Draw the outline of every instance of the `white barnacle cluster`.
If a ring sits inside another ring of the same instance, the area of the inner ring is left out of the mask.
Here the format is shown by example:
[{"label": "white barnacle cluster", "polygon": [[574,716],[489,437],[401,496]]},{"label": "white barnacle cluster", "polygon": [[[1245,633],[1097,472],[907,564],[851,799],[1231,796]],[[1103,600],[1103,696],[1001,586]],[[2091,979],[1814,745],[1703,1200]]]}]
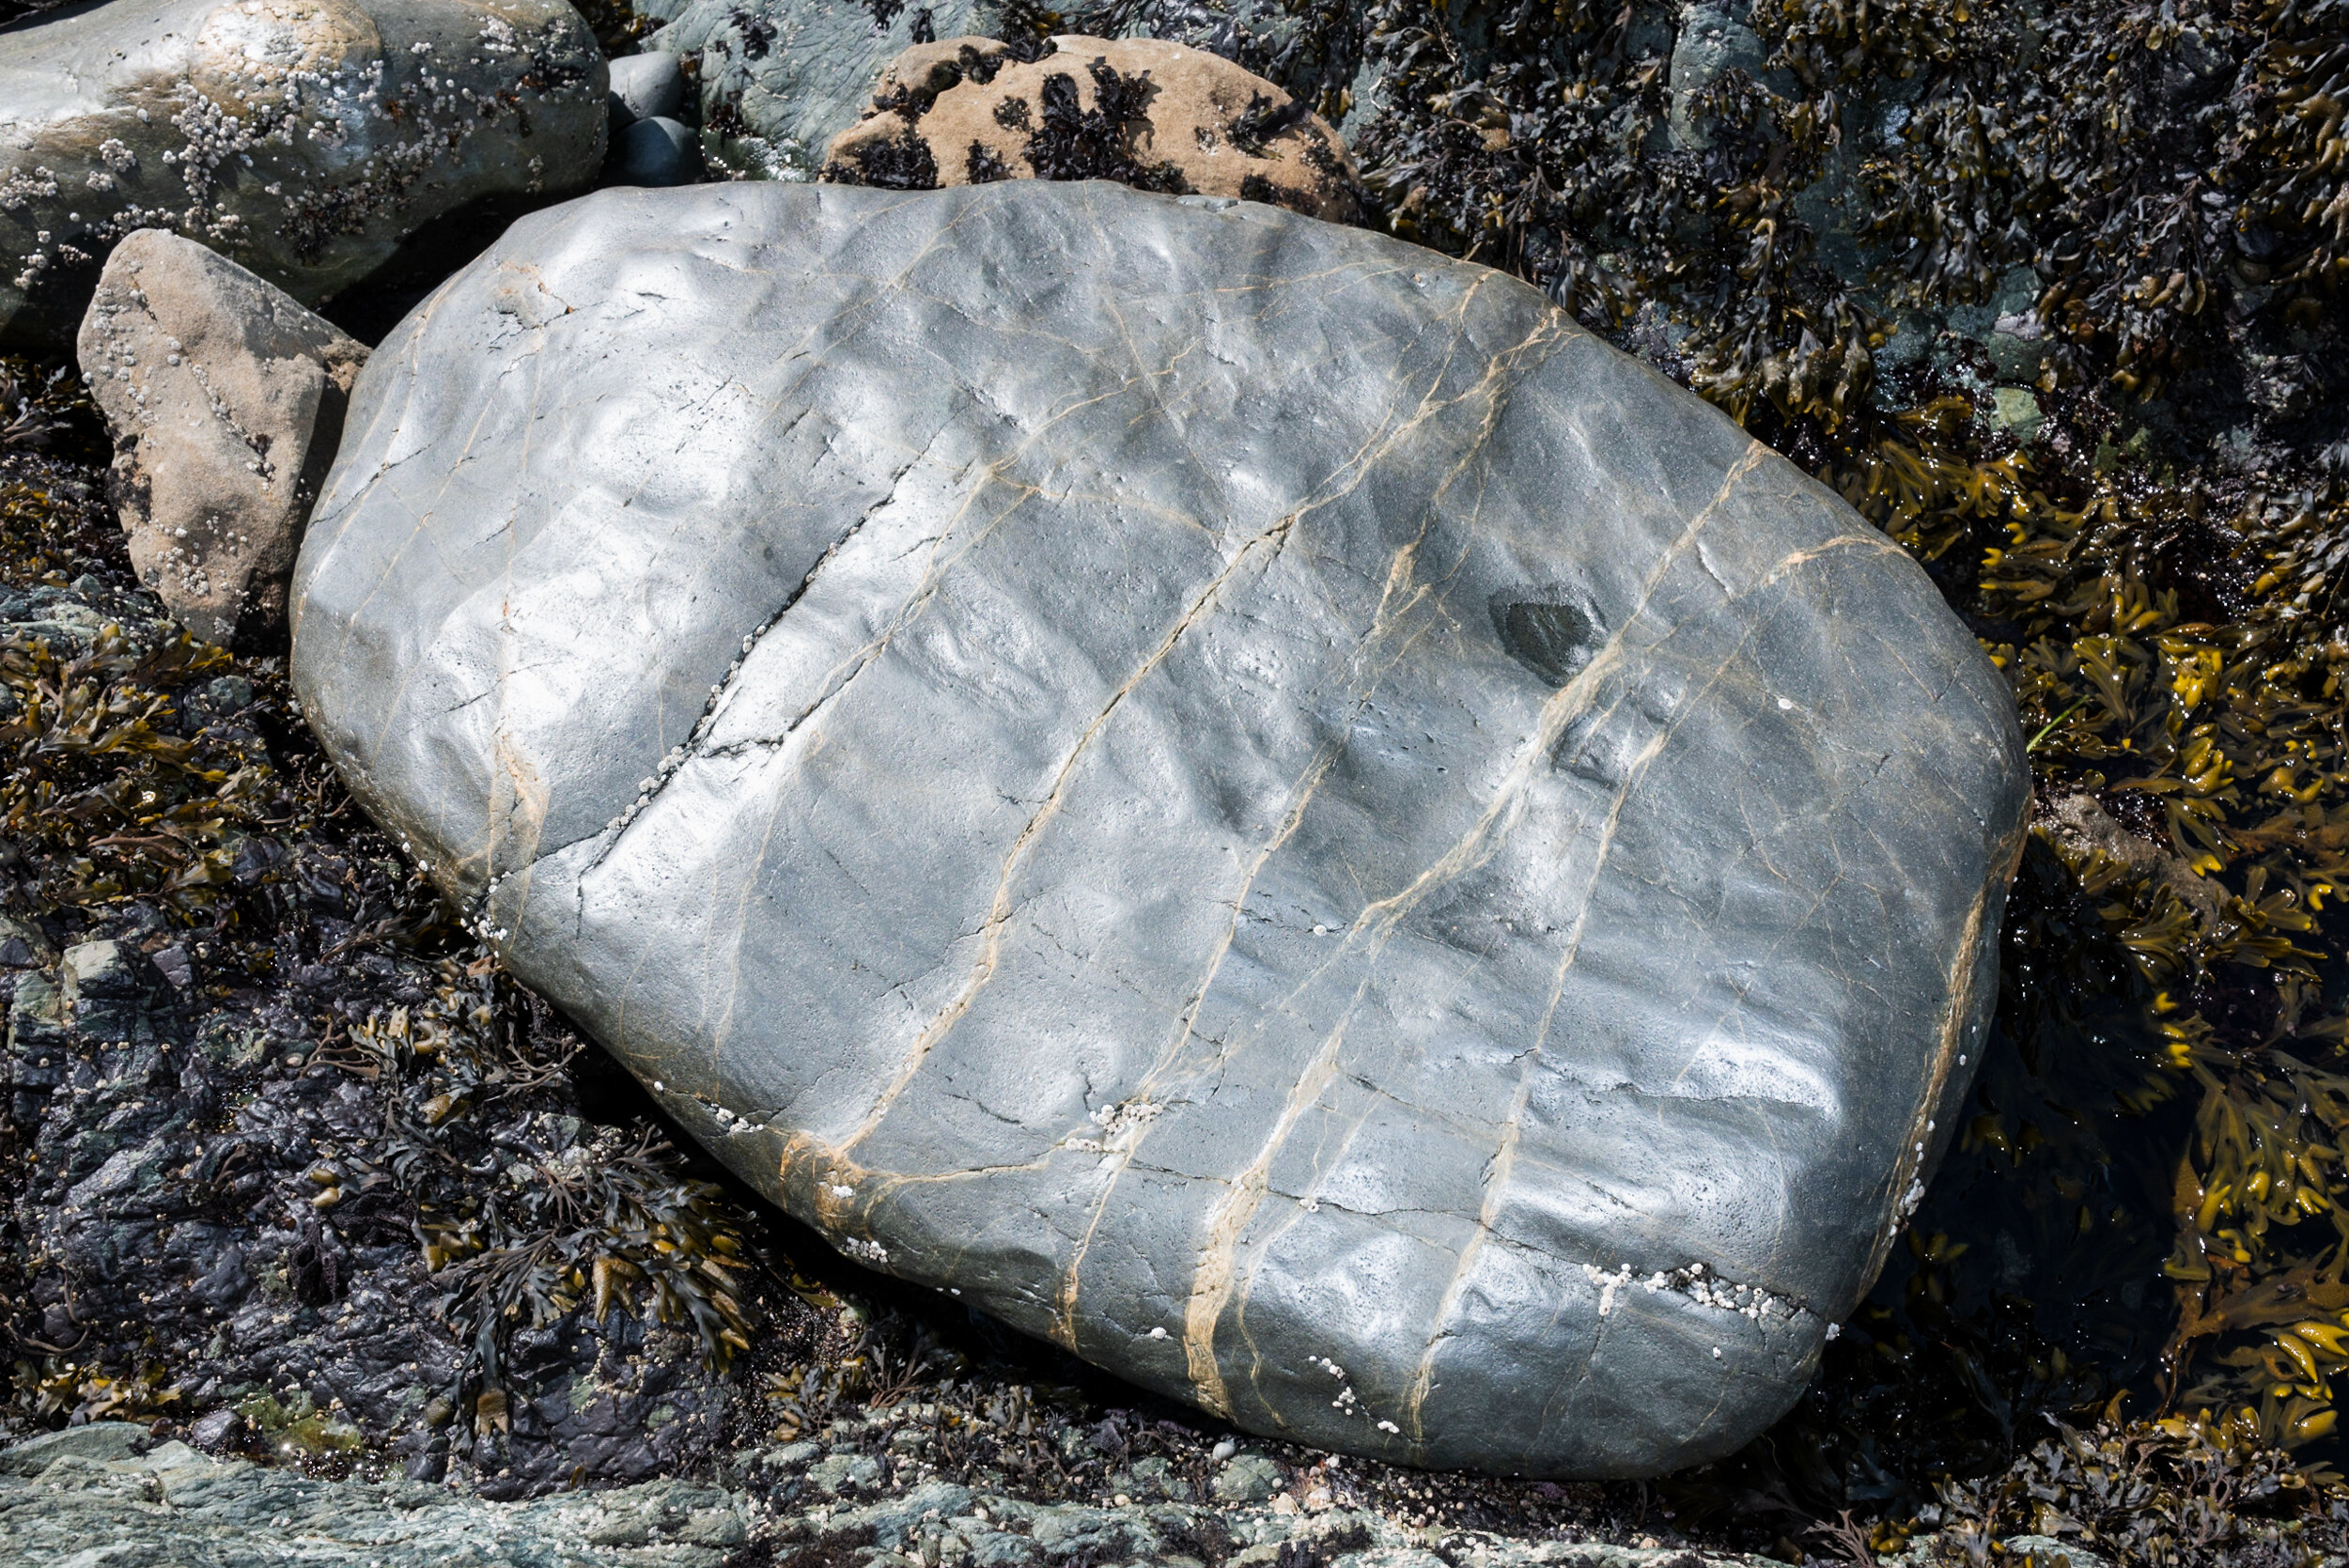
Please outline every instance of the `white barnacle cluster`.
[{"label": "white barnacle cluster", "polygon": [[[199,599],[209,598],[211,592],[211,582],[204,557],[185,543],[175,540],[164,553],[163,560],[167,568],[176,573],[179,586],[184,594]],[[178,531],[184,538],[185,529]]]},{"label": "white barnacle cluster", "polygon": [[[1337,1381],[1339,1386],[1336,1395],[1330,1402],[1331,1407],[1345,1414],[1366,1417],[1369,1413],[1363,1409],[1344,1368],[1327,1356],[1308,1356],[1308,1362]],[[1376,1423],[1379,1429],[1392,1434],[1399,1430],[1391,1422],[1381,1419]]]},{"label": "white barnacle cluster", "polygon": [[59,188],[55,176],[48,167],[37,166],[29,175],[11,167],[0,180],[0,210],[21,211],[30,199],[57,195]]},{"label": "white barnacle cluster", "polygon": [[1133,1133],[1163,1110],[1163,1104],[1143,1100],[1134,1100],[1094,1109],[1087,1123],[1063,1140],[1064,1147],[1081,1152],[1102,1154],[1129,1146]]},{"label": "white barnacle cluster", "polygon": [[[500,885],[514,876],[514,871],[493,874],[487,879],[479,895],[462,923],[474,935],[485,940],[503,940],[512,934],[509,929],[493,924],[490,912],[495,894]],[[408,848],[408,840],[402,834],[399,840],[403,851]]]},{"label": "white barnacle cluster", "polygon": [[1774,1316],[1790,1319],[1801,1310],[1799,1302],[1759,1286],[1734,1282],[1710,1273],[1703,1263],[1695,1263],[1669,1271],[1659,1270],[1640,1278],[1626,1263],[1611,1273],[1594,1264],[1582,1265],[1586,1277],[1599,1291],[1598,1315],[1603,1318],[1610,1313],[1619,1292],[1634,1285],[1649,1294],[1671,1293],[1679,1295],[1698,1305],[1735,1312],[1758,1324]]},{"label": "white barnacle cluster", "polygon": [[761,1130],[761,1124],[753,1118],[737,1114],[730,1109],[705,1096],[697,1095],[697,1099],[701,1102],[726,1135],[732,1137],[753,1134]]},{"label": "white barnacle cluster", "polygon": [[841,1239],[838,1245],[842,1251],[856,1260],[877,1265],[887,1264],[888,1256],[886,1249],[879,1243],[867,1237],[852,1236]]},{"label": "white barnacle cluster", "polygon": [[780,611],[741,638],[739,651],[727,667],[721,680],[711,686],[702,713],[687,737],[665,753],[652,773],[638,782],[636,797],[624,811],[608,821],[605,831],[615,834],[626,830],[706,739],[723,705],[725,697],[757,643],[779,618]]}]

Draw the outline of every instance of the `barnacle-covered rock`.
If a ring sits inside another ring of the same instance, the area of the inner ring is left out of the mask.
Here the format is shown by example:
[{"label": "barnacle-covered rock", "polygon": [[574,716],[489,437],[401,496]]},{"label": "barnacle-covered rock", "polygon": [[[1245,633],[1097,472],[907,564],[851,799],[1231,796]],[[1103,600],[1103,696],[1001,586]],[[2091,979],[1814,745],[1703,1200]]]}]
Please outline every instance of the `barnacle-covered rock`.
[{"label": "barnacle-covered rock", "polygon": [[564,0],[119,0],[61,13],[0,34],[0,343],[53,346],[70,340],[106,254],[123,235],[144,227],[171,227],[229,256],[309,304],[364,279],[426,222],[481,197],[568,189],[593,179],[605,150],[605,66],[586,23]]},{"label": "barnacle-covered rock", "polygon": [[761,173],[787,179],[814,179],[831,139],[856,122],[883,70],[907,48],[933,38],[1008,30],[1003,7],[991,0],[943,0],[923,7],[841,4],[823,0],[637,0],[636,10],[666,21],[646,47],[696,61],[704,125],[732,133],[732,143]]},{"label": "barnacle-covered rock", "polygon": [[285,589],[303,525],[338,439],[350,385],[366,357],[366,348],[267,282],[201,244],[160,228],[131,235],[110,256],[77,339],[81,368],[117,442],[113,490],[135,568],[183,625],[211,643],[280,636],[284,629]]},{"label": "barnacle-covered rock", "polygon": [[311,722],[360,798],[474,914],[517,974],[598,1033],[709,1148],[848,1251],[1257,1431],[1401,1460],[1547,1474],[1650,1473],[1735,1449],[1788,1405],[1919,1195],[1979,1056],[2003,889],[2021,835],[2023,748],[2002,681],[1906,554],[1737,427],[1498,272],[1270,207],[1017,180],[926,194],[768,184],[603,194],[521,222],[373,357],[296,573],[294,675]]},{"label": "barnacle-covered rock", "polygon": [[816,178],[832,138],[850,129],[868,107],[880,76],[906,51],[977,35],[1003,41],[1018,60],[1032,60],[1050,44],[1043,30],[1119,39],[1157,39],[1220,55],[1301,102],[1350,142],[1376,117],[1384,69],[1363,53],[1370,29],[1360,7],[1329,8],[1303,19],[1278,0],[1115,0],[1045,8],[1020,0],[953,0],[911,8],[879,0],[863,7],[818,0],[636,0],[635,10],[666,21],[648,46],[696,62],[703,122],[744,165],[790,180]]},{"label": "barnacle-covered rock", "polygon": [[1227,195],[1269,202],[1336,222],[1352,222],[1360,212],[1361,180],[1342,142],[1309,106],[1225,59],[1177,43],[1063,36],[1049,39],[1037,59],[1022,60],[1000,40],[968,37],[914,46],[885,70],[865,117],[832,142],[823,179],[912,190],[1019,178],[1105,179],[1162,193]]}]

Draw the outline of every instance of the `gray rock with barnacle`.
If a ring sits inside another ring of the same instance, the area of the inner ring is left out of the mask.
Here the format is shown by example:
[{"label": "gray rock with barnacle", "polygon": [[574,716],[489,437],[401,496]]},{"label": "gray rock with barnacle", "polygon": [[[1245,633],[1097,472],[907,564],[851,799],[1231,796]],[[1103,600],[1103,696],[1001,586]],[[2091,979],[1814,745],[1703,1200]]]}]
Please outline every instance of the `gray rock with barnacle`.
[{"label": "gray rock with barnacle", "polygon": [[1733,1451],[1787,1407],[1872,1279],[1952,1128],[1995,990],[1993,937],[2023,825],[2023,748],[2002,680],[1900,549],[1725,419],[1493,271],[1251,203],[1174,201],[1105,185],[1022,181],[918,194],[769,183],[606,193],[522,221],[377,349],[296,569],[293,674],[307,714],[354,792],[474,914],[515,973],[592,1030],[720,1157],[850,1253],[1257,1432],[1401,1461],[1556,1476],[1648,1474]]},{"label": "gray rock with barnacle", "polygon": [[285,634],[286,586],[307,512],[333,457],[352,380],[367,354],[364,347],[252,272],[197,242],[163,229],[141,229],[124,240],[109,257],[77,337],[77,360],[117,445],[110,489],[140,578],[194,634],[216,644],[274,642]]},{"label": "gray rock with barnacle", "polygon": [[702,125],[734,125],[733,151],[770,176],[789,179],[815,179],[831,140],[858,122],[885,70],[907,47],[972,34],[1022,42],[1024,53],[1042,42],[1033,30],[1038,18],[1050,19],[1055,32],[1171,41],[1216,54],[1268,79],[1325,117],[1351,147],[1376,119],[1384,101],[1384,61],[1363,56],[1361,39],[1326,11],[1307,18],[1277,0],[1111,0],[1057,6],[1048,12],[1008,6],[1001,0],[941,0],[926,6],[879,0],[859,7],[822,0],[635,0],[634,10],[666,22],[646,47],[695,61]]},{"label": "gray rock with barnacle", "polygon": [[817,0],[638,0],[634,9],[665,22],[646,48],[696,61],[701,124],[733,121],[743,131],[740,148],[767,176],[787,179],[813,179],[832,138],[857,121],[883,69],[910,45],[927,39],[998,32],[1004,24],[1003,8],[989,0],[944,0],[926,6],[857,5]]},{"label": "gray rock with barnacle", "polygon": [[48,348],[70,339],[108,250],[126,234],[146,227],[172,227],[228,256],[310,305],[366,279],[428,221],[480,198],[561,192],[590,182],[603,161],[606,69],[589,28],[564,0],[116,0],[62,10],[0,31],[0,343]]}]

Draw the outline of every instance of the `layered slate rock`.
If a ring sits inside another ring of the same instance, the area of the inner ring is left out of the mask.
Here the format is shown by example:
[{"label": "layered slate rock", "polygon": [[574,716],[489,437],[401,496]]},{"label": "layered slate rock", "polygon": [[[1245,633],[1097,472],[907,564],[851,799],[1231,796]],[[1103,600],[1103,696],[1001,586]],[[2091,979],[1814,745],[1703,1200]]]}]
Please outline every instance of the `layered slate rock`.
[{"label": "layered slate rock", "polygon": [[604,194],[521,222],[376,351],[296,572],[294,675],[307,713],[355,793],[479,919],[516,972],[586,1025],[728,1164],[850,1252],[1260,1432],[1412,1462],[1557,1475],[1647,1474],[1735,1449],[1791,1403],[1917,1198],[1979,1058],[2004,881],[2021,842],[2023,751],[2004,685],[1910,559],[1798,471],[1503,274],[1258,205],[1023,180],[910,195],[818,184]]},{"label": "layered slate rock", "polygon": [[590,29],[566,0],[109,0],[0,30],[0,341],[48,348],[70,341],[107,252],[130,231],[169,227],[221,252],[311,305],[368,276],[428,221],[482,199],[562,192],[592,180],[605,152],[605,67]]},{"label": "layered slate rock", "polygon": [[1070,35],[1046,39],[1039,58],[1023,61],[1001,41],[972,37],[914,46],[884,70],[864,118],[832,142],[822,178],[836,182],[916,190],[1012,179],[1104,179],[1163,194],[1218,194],[1268,202],[1330,221],[1352,222],[1361,210],[1361,180],[1342,141],[1311,109],[1272,84],[1208,53],[1155,39],[1112,40]]},{"label": "layered slate rock", "polygon": [[255,274],[196,242],[160,228],[135,232],[112,253],[77,338],[78,363],[117,444],[111,490],[139,577],[191,632],[214,643],[274,641],[285,629],[286,584],[308,512],[334,452],[352,382],[367,353],[363,346]]}]

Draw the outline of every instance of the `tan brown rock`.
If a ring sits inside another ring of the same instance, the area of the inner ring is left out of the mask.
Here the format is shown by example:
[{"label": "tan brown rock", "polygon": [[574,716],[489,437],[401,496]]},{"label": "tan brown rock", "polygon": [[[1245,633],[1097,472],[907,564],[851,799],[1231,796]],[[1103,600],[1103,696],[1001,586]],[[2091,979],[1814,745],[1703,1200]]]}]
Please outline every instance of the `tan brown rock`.
[{"label": "tan brown rock", "polygon": [[139,577],[195,636],[220,644],[274,638],[285,626],[286,585],[318,488],[334,454],[350,391],[368,350],[272,285],[202,245],[163,229],[146,229],[125,238],[109,259],[78,334],[79,364],[117,443],[112,489]]},{"label": "tan brown rock", "polygon": [[1230,196],[1266,202],[1326,220],[1352,223],[1360,212],[1360,177],[1339,136],[1307,105],[1227,60],[1177,43],[1066,35],[1049,39],[1049,54],[1022,63],[999,40],[973,36],[908,48],[884,70],[864,118],[832,141],[821,179],[836,183],[918,190],[1013,179],[1110,179],[1145,190]]}]

